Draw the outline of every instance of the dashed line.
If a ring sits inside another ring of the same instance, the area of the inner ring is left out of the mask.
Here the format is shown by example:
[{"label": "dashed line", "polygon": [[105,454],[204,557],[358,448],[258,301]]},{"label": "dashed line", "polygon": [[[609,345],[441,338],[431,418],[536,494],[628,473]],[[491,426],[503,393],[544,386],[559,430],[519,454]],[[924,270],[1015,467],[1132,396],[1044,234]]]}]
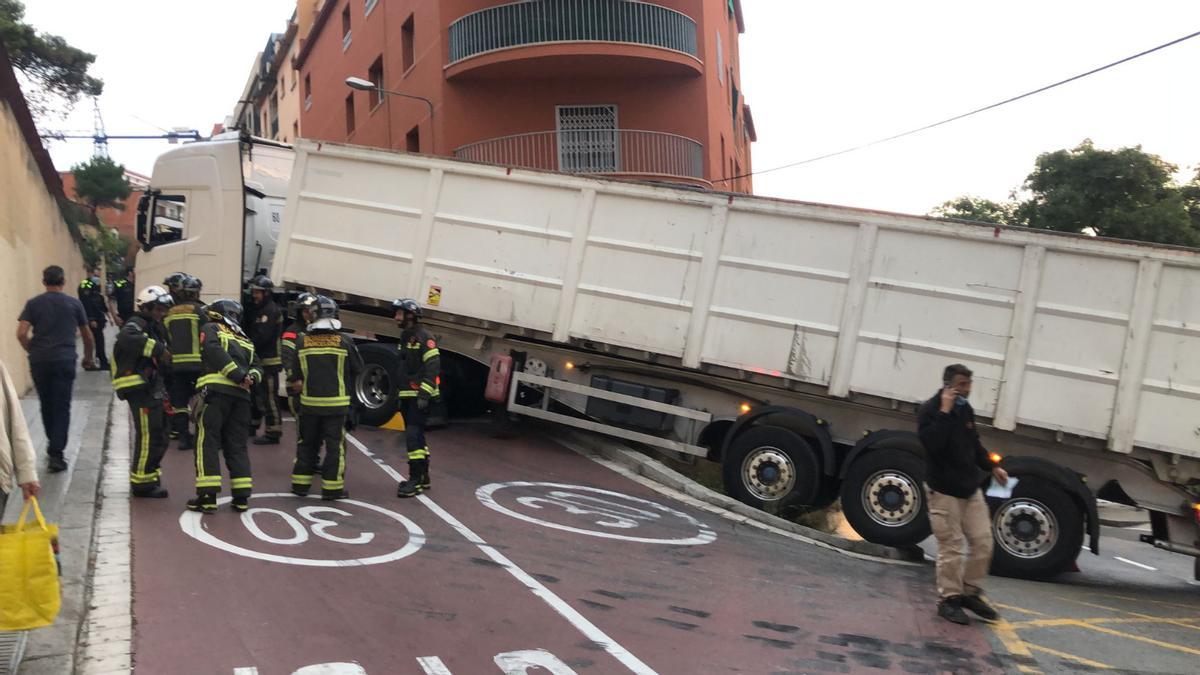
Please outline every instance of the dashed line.
[{"label": "dashed line", "polygon": [[427,657],[418,657],[417,661],[423,670],[428,675],[452,675],[451,672],[440,658],[436,656],[429,656]]},{"label": "dashed line", "polygon": [[1029,645],[1030,649],[1042,652],[1061,659],[1069,660],[1094,669],[1113,669],[1113,666],[1074,655],[1039,645],[1031,643]]},{"label": "dashed line", "polygon": [[[416,499],[520,582],[590,640],[637,675],[657,675],[655,671],[606,634],[544,585],[519,567],[426,495],[421,494]],[[354,436],[347,434],[346,439],[390,477],[400,483],[405,477],[373,453]]]},{"label": "dashed line", "polygon": [[1150,571],[1158,571],[1158,568],[1117,556],[1114,556],[1113,559],[1130,565]]}]

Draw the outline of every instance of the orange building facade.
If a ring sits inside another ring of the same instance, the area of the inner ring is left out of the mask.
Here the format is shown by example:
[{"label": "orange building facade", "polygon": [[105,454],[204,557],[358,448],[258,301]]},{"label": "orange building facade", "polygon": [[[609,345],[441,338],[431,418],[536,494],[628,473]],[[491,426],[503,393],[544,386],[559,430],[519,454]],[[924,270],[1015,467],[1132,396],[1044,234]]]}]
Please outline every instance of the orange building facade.
[{"label": "orange building facade", "polygon": [[[338,141],[529,168],[685,183],[724,190],[751,192],[751,178],[729,178],[750,173],[754,124],[741,88],[738,40],[744,29],[740,0],[536,0],[521,2],[478,0],[326,0],[312,12],[311,27],[300,12],[300,45],[294,62],[300,83],[302,136],[312,139]],[[417,98],[353,90],[344,83],[349,76],[368,80],[389,91]]]}]

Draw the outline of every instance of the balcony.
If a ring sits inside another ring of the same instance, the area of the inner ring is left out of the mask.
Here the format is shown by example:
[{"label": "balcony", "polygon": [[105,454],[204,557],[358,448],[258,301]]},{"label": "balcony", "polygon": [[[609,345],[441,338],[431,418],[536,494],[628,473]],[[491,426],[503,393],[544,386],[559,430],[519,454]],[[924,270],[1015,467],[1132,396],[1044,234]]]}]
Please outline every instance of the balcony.
[{"label": "balcony", "polygon": [[704,177],[703,144],[686,137],[668,133],[634,130],[596,129],[526,133],[491,139],[462,146],[453,152],[458,159],[517,167],[578,174],[594,174],[679,182],[711,187]]},{"label": "balcony", "polygon": [[627,76],[699,76],[702,72],[697,43],[697,24],[686,15],[666,7],[627,0],[542,0],[501,5],[474,12],[458,19],[449,27],[449,59],[445,77],[530,78],[597,76],[611,76],[615,69]]}]

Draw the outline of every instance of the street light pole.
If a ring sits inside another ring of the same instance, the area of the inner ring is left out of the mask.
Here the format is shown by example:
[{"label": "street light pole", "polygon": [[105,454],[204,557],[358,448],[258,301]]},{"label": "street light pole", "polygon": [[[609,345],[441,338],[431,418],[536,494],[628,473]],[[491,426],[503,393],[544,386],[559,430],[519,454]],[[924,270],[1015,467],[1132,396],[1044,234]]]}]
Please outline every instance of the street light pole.
[{"label": "street light pole", "polygon": [[436,141],[435,110],[434,103],[429,98],[385,89],[367,80],[355,77],[350,77],[345,80],[345,84],[354,90],[371,91],[377,91],[382,95],[386,94],[421,101],[425,103],[429,110],[430,128],[431,154],[436,154]]}]

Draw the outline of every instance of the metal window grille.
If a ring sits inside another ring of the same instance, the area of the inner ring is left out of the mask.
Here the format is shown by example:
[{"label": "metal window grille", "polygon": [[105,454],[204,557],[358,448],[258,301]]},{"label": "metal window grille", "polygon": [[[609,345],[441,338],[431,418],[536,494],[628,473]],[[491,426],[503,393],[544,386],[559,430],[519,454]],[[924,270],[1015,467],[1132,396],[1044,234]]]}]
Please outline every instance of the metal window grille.
[{"label": "metal window grille", "polygon": [[619,164],[619,146],[617,132],[617,107],[613,105],[596,106],[560,106],[557,110],[559,138],[558,158],[560,170],[566,172],[600,173],[617,171]]}]

